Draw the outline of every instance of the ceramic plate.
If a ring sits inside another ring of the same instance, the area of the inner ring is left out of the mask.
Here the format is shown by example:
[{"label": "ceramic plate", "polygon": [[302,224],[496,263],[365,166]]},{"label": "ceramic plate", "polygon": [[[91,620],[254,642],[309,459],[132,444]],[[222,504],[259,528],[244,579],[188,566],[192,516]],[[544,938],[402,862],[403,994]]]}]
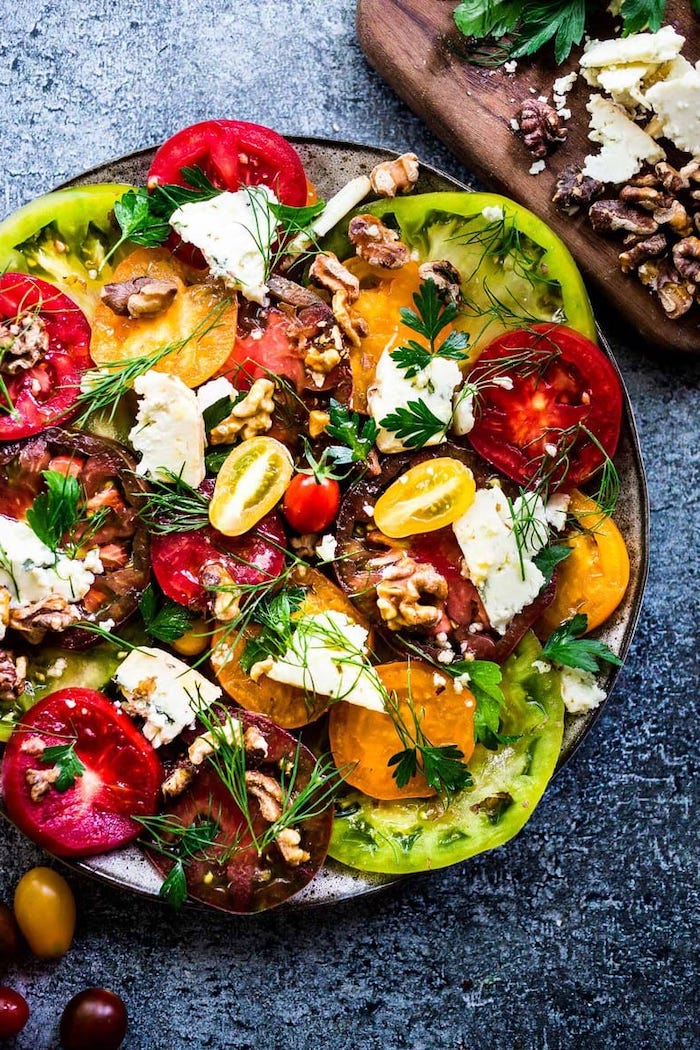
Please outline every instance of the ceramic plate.
[{"label": "ceramic plate", "polygon": [[[647,571],[649,516],[645,477],[637,433],[628,396],[625,391],[622,430],[615,461],[622,481],[622,490],[615,520],[625,538],[631,561],[630,583],[625,599],[605,626],[601,638],[624,659],[631,642],[640,610]],[[389,151],[361,145],[320,139],[292,138],[309,176],[325,200],[354,176],[371,171],[375,164],[395,155]],[[132,846],[110,854],[72,863],[73,868],[116,886],[154,898],[158,897],[161,878],[136,846]],[[284,908],[296,908],[332,903],[373,892],[397,881],[396,877],[364,874],[329,860],[318,876]],[[155,149],[146,149],[100,166],[64,184],[74,186],[96,182],[144,183]],[[594,711],[578,717],[567,716],[558,769],[568,760],[600,716],[602,705]],[[466,190],[465,186],[435,169],[422,165],[417,192]],[[618,669],[610,668],[599,677],[608,697],[614,685]],[[602,332],[601,345],[613,357]]]}]

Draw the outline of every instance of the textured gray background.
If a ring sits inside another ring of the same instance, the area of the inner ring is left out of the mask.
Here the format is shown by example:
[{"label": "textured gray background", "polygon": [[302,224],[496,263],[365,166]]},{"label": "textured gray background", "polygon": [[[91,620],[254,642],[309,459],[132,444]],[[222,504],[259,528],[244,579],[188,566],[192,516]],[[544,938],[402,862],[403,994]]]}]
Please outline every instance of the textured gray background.
[{"label": "textured gray background", "polygon": [[[359,1050],[409,1047],[413,1050],[556,1050],[563,1047],[686,1048],[698,1046],[697,721],[698,663],[698,363],[653,352],[601,310],[634,403],[649,475],[652,516],[651,571],[640,630],[613,698],[597,727],[550,790],[524,833],[506,848],[459,868],[415,879],[392,893],[326,911],[234,921],[194,913],[176,917],[154,904],[72,877],[80,912],[74,949],[50,966],[25,958],[0,979],[23,990],[32,1007],[32,1021],[15,1045],[30,1050],[56,1047],[59,1010],[74,993],[91,984],[112,987],[122,993],[130,1010],[129,1050],[178,1050],[182,1047]],[[183,125],[212,116],[239,117],[270,124],[283,132],[349,138],[418,152],[424,159],[465,178],[446,151],[368,68],[355,41],[352,0],[256,0],[198,3],[159,0],[1,3],[0,101],[3,129],[2,214],[63,180],[106,159],[159,141]],[[44,857],[4,824],[0,829],[0,897],[9,900],[19,875]]]}]

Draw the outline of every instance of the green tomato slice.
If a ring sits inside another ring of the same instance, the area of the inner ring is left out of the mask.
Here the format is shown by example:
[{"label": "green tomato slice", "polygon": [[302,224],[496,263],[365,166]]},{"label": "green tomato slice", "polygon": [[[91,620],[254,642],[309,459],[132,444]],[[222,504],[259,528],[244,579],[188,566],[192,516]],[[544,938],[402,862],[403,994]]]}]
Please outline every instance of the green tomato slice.
[{"label": "green tomato slice", "polygon": [[[581,274],[565,245],[542,220],[525,208],[504,197],[487,193],[456,192],[427,194],[374,202],[360,210],[377,216],[399,232],[401,239],[418,255],[420,262],[448,260],[459,271],[464,301],[458,327],[468,332],[472,347],[482,348],[504,331],[550,320],[570,326],[596,343],[597,338],[592,309]],[[346,221],[331,234],[326,246],[344,259],[353,252],[345,235]]]},{"label": "green tomato slice", "polygon": [[535,636],[530,632],[504,664],[502,687],[506,700],[502,713],[501,735],[518,737],[490,752],[478,744],[469,763],[474,785],[461,791],[446,809],[438,798],[379,802],[353,790],[337,804],[329,855],[336,860],[360,870],[392,874],[405,874],[448,866],[500,845],[518,833],[532,813],[555,769],[561,747],[564,713],[558,672],[541,673],[532,665],[542,650]]},{"label": "green tomato slice", "polygon": [[113,269],[132,247],[122,246],[105,265],[104,260],[121,235],[113,214],[114,204],[131,186],[119,184],[95,184],[55,191],[34,200],[13,213],[0,224],[0,270],[24,273],[38,277],[55,285],[77,303],[91,321],[102,285],[110,278]]}]

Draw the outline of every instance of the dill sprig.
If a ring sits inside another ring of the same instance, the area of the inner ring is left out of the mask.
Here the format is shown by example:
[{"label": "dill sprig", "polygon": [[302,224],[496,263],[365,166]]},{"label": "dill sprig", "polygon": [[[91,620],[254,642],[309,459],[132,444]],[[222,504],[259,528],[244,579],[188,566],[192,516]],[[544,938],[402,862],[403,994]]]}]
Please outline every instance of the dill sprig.
[{"label": "dill sprig", "polygon": [[209,500],[207,496],[184,481],[181,474],[176,474],[167,468],[160,468],[160,472],[167,479],[154,478],[149,481],[150,492],[139,494],[140,505],[137,512],[139,518],[151,533],[158,534],[197,531],[209,524]]},{"label": "dill sprig", "polygon": [[193,341],[199,341],[218,326],[222,316],[231,303],[231,299],[227,297],[213,307],[191,333],[156,349],[150,353],[128,359],[106,362],[96,369],[88,370],[83,377],[77,403],[86,408],[74,425],[83,426],[94,412],[110,409],[108,420],[113,421],[119,399],[131,389],[136,379],[147,372],[165,358],[178,353]]},{"label": "dill sprig", "polygon": [[188,896],[186,873],[186,867],[193,860],[207,861],[212,864],[224,864],[240,847],[240,836],[235,836],[227,846],[216,843],[221,830],[219,820],[214,818],[210,806],[208,814],[189,824],[184,824],[177,816],[168,814],[133,817],[150,835],[144,843],[148,848],[172,860],[173,866],[160,887],[159,894],[166,902],[176,909],[182,906]]}]

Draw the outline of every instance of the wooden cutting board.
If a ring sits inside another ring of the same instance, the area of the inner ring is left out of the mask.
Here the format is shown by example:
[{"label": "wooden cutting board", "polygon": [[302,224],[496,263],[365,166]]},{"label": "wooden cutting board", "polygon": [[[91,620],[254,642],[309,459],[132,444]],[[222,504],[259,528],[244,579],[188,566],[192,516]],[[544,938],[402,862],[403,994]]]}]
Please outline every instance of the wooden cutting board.
[{"label": "wooden cutting board", "polygon": [[[574,217],[562,215],[551,202],[557,175],[568,163],[580,163],[595,147],[587,140],[588,115],[585,109],[591,90],[579,76],[566,102],[572,112],[567,140],[548,158],[546,170],[535,177],[528,172],[533,159],[509,123],[524,99],[546,94],[551,101],[553,80],[579,66],[575,55],[560,67],[543,58],[520,60],[513,74],[470,65],[458,55],[462,39],[453,23],[454,0],[359,0],[357,8],[358,39],[370,63],[404,100],[488,188],[517,200],[543,218],[564,240],[589,280],[600,288],[636,332],[655,345],[688,353],[700,353],[700,307],[693,307],[688,318],[671,322],[636,277],[622,275],[618,263],[621,241],[594,233],[584,213]],[[700,58],[700,23],[693,17],[688,0],[667,0],[667,19],[686,39],[684,55],[693,62]]]}]

